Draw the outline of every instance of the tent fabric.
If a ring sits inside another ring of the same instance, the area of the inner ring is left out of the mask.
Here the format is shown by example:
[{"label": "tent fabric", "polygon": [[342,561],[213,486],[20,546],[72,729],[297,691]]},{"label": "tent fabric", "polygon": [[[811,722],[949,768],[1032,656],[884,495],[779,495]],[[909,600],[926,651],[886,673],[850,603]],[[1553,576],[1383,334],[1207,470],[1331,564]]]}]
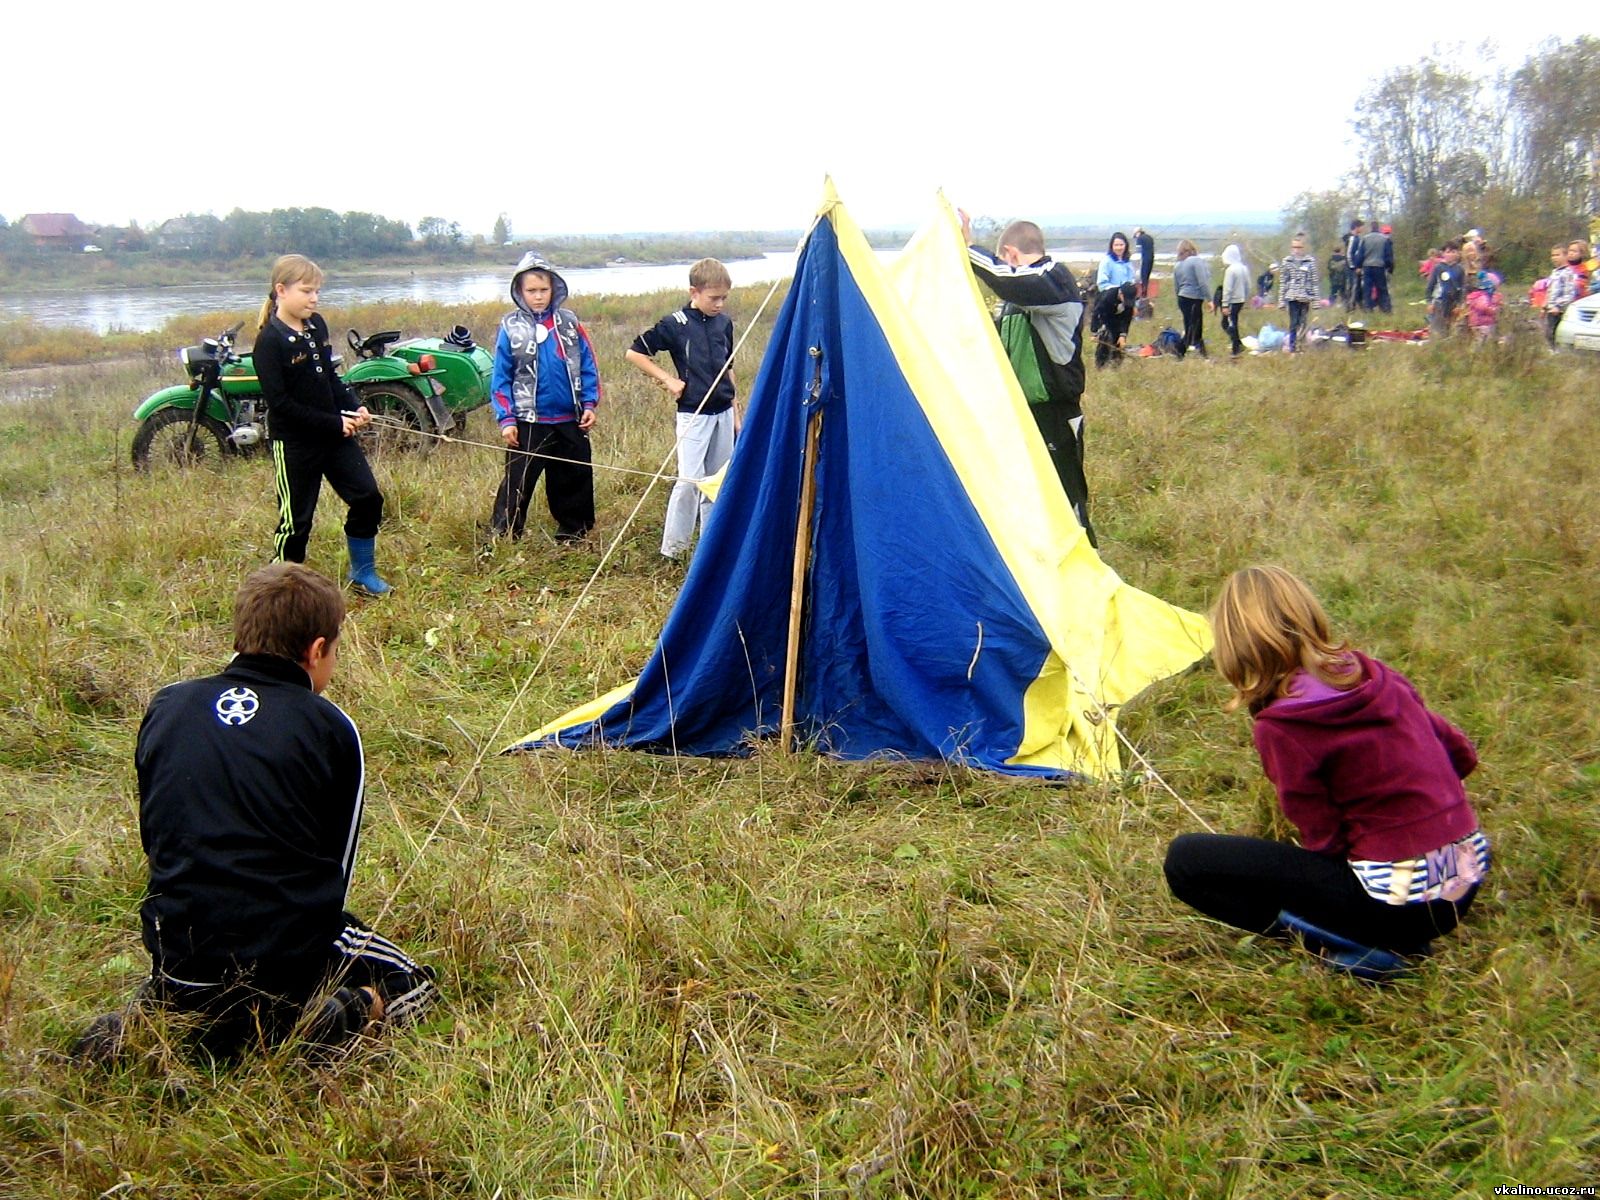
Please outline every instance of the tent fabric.
[{"label": "tent fabric", "polygon": [[808,422],[819,419],[795,714],[797,736],[823,752],[846,758],[942,759],[1005,773],[1108,777],[1119,770],[1114,710],[1153,682],[1192,664],[1211,647],[1205,620],[1130,587],[1102,562],[1075,520],[969,268],[956,216],[942,198],[933,219],[887,267],[877,259],[830,185],[749,397],[743,430],[679,598],[639,679],[545,725],[507,749],[604,745],[692,755],[738,754],[779,730]]}]

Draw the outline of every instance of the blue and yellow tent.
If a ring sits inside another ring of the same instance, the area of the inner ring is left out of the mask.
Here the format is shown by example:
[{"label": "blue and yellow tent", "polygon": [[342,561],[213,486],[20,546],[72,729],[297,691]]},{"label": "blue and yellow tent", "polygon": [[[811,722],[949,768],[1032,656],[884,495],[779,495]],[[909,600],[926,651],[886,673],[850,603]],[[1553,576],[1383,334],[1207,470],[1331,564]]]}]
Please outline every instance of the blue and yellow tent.
[{"label": "blue and yellow tent", "polygon": [[1123,583],[1090,546],[1067,502],[971,274],[956,217],[946,203],[891,264],[879,262],[830,186],[748,400],[742,435],[678,599],[640,678],[545,725],[509,749],[606,745],[692,755],[736,754],[783,729],[799,742],[840,757],[942,759],[1013,774],[1114,775],[1119,765],[1113,713],[1146,686],[1196,661],[1211,645],[1206,622]]}]

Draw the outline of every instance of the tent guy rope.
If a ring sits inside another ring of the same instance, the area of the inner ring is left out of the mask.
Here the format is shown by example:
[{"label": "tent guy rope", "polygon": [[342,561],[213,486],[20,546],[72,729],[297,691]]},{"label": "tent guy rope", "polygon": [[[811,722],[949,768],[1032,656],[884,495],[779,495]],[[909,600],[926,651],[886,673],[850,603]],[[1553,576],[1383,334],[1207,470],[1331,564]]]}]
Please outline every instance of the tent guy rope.
[{"label": "tent guy rope", "polygon": [[[474,758],[457,787],[418,846],[411,861],[400,873],[374,920],[381,923],[428,849],[437,838],[447,817],[454,815],[458,821],[464,821],[457,805],[488,755],[488,747],[497,743],[506,723],[521,704],[534,679],[539,677],[553,647],[560,641],[628,531],[660,478],[664,478],[667,465],[677,453],[679,438],[675,440],[654,476],[624,520],[567,611],[555,632],[547,639],[537,660],[524,677],[488,735],[474,747]],[[774,282],[752,318],[747,323],[745,331],[700,402],[701,407],[718,386],[784,280]],[[803,247],[822,218],[819,213],[798,244]]]}]

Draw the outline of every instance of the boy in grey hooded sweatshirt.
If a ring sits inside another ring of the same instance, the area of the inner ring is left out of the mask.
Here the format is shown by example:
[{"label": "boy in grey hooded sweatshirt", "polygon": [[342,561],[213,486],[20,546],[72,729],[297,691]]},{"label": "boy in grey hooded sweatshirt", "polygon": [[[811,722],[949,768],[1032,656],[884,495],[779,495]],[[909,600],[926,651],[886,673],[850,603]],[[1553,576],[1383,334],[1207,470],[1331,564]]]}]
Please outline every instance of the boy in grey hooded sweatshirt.
[{"label": "boy in grey hooded sweatshirt", "polygon": [[1223,312],[1221,319],[1222,329],[1230,336],[1233,356],[1240,355],[1244,349],[1239,330],[1239,314],[1250,297],[1252,283],[1248,268],[1237,245],[1231,244],[1224,249],[1222,257],[1225,267],[1222,286],[1222,298]]}]

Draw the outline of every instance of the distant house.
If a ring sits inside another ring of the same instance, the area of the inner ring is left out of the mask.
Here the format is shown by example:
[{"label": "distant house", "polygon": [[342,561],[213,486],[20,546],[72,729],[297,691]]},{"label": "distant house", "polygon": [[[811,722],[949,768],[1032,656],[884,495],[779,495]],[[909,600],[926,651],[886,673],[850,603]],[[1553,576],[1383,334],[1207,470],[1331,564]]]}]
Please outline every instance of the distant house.
[{"label": "distant house", "polygon": [[35,246],[78,251],[95,236],[95,230],[82,222],[73,214],[55,213],[29,213],[20,220],[19,227],[32,239]]},{"label": "distant house", "polygon": [[223,222],[211,214],[189,215],[171,218],[161,223],[153,232],[153,244],[159,250],[209,253],[217,246],[223,231]]},{"label": "distant house", "polygon": [[176,217],[162,222],[155,230],[155,243],[158,248],[180,250],[192,250],[200,234],[194,221],[184,217]]}]

